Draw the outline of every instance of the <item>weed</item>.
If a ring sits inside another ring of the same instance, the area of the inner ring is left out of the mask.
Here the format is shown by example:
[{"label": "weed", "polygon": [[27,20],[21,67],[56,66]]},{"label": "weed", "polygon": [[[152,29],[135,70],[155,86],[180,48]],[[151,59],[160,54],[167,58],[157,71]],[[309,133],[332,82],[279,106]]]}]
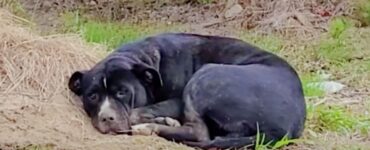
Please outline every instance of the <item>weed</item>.
[{"label": "weed", "polygon": [[270,142],[266,143],[265,140],[265,134],[260,135],[262,134],[259,132],[259,129],[257,125],[257,132],[255,146],[255,150],[266,150],[268,149],[270,144],[272,143]]},{"label": "weed", "polygon": [[330,37],[320,42],[319,47],[317,51],[318,57],[323,59],[335,66],[341,66],[351,59],[354,53],[354,50],[353,43],[348,43],[348,36],[349,36],[346,31],[351,28],[353,27],[353,25],[348,19],[341,17],[342,18],[337,18],[331,21],[330,24],[329,29],[329,33]]},{"label": "weed", "polygon": [[333,19],[329,24],[329,34],[330,34],[332,38],[337,39],[341,36],[343,32],[353,26],[351,22],[345,18],[344,17],[340,17],[340,18]]}]

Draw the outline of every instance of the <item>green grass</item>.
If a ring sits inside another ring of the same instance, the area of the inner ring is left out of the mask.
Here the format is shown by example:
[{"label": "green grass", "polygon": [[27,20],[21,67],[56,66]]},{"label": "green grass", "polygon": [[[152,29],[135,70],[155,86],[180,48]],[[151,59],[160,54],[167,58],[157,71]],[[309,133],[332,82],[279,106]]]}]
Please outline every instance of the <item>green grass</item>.
[{"label": "green grass", "polygon": [[268,51],[275,53],[277,53],[281,51],[284,45],[282,39],[276,36],[272,35],[267,36],[261,35],[255,33],[247,32],[243,32],[240,36],[239,38],[247,42],[257,46]]},{"label": "green grass", "polygon": [[314,50],[313,51],[317,60],[318,60],[327,67],[327,71],[332,72],[336,79],[346,79],[342,80],[346,85],[350,84],[355,86],[359,86],[363,87],[369,84],[370,78],[370,74],[368,73],[370,70],[370,51],[369,47],[370,35],[370,27],[362,28],[357,28],[353,26],[349,19],[339,18],[332,21],[329,29],[330,33],[323,35],[317,45],[312,46]]},{"label": "green grass", "polygon": [[[300,51],[300,55],[306,55],[313,54],[313,58],[306,62],[320,62],[321,65],[325,65],[325,72],[330,73],[333,80],[338,80],[349,88],[359,88],[368,87],[369,83],[370,61],[370,51],[369,47],[370,35],[370,28],[356,28],[351,21],[344,18],[337,18],[332,20],[329,26],[329,32],[322,35],[317,45],[309,43],[303,51]],[[368,100],[364,99],[360,100],[358,104],[335,103],[343,101],[340,96],[331,97],[332,95],[327,95],[319,89],[307,86],[307,83],[320,81],[320,78],[311,73],[303,72],[301,77],[306,98],[307,97],[315,97],[307,99],[307,120],[305,130],[309,131],[307,135],[309,139],[319,140],[328,137],[320,137],[329,133],[334,133],[340,136],[350,137],[356,135],[364,138],[368,138],[370,127],[370,116],[365,114],[365,111],[370,111],[370,105],[363,105],[362,102]],[[360,144],[355,142],[352,145]],[[352,149],[355,147],[349,147],[346,148]],[[319,70],[322,68],[317,68],[314,70]],[[336,139],[332,139],[331,141],[336,141]]]},{"label": "green grass", "polygon": [[370,122],[369,117],[360,115],[356,115],[344,106],[338,106],[321,104],[317,106],[312,105],[314,104],[309,104],[307,110],[309,115],[307,116],[309,124],[309,128],[316,132],[331,131],[341,133],[345,133],[359,131],[360,133],[367,134],[370,127]]},{"label": "green grass", "polygon": [[125,43],[136,40],[141,37],[145,34],[142,28],[135,26],[123,24],[109,23],[104,23],[92,21],[87,22],[81,26],[81,30],[84,37],[88,42],[92,42],[104,44],[108,45],[111,48],[115,48],[124,43]]},{"label": "green grass", "polygon": [[350,59],[352,52],[351,54],[351,49],[349,49],[346,45],[345,41],[344,41],[340,39],[330,39],[323,41],[320,45],[318,52],[319,57],[324,59],[330,63],[336,66],[341,66],[346,63],[346,61]]},{"label": "green grass", "polygon": [[337,39],[339,39],[341,35],[342,35],[344,31],[352,27],[353,27],[352,21],[351,23],[348,19],[347,19],[343,17],[339,17],[337,18],[336,18],[330,21],[329,26],[329,34],[330,34],[332,38]]},{"label": "green grass", "polygon": [[289,137],[285,136],[281,139],[280,140],[273,143],[272,141],[265,141],[265,134],[261,134],[259,131],[259,127],[257,123],[257,132],[255,144],[254,149],[257,150],[268,150],[272,149],[273,150],[282,148],[290,144],[297,143],[303,141],[300,139],[289,139],[287,138]]},{"label": "green grass", "polygon": [[[358,115],[349,108],[340,105],[336,106],[337,105],[328,104],[322,99],[326,93],[319,88],[311,86],[308,86],[308,83],[317,82],[321,81],[320,77],[314,74],[305,74],[301,76],[301,78],[305,95],[307,102],[307,127],[305,128],[312,130],[316,132],[320,132],[331,131],[340,133],[351,132],[359,131],[359,132],[367,134],[370,127],[370,117],[362,115]],[[314,101],[307,97],[314,97],[319,98]]]},{"label": "green grass", "polygon": [[357,17],[362,24],[362,25],[367,26],[369,26],[370,24],[370,1],[368,0],[357,0],[353,2],[355,2],[355,3],[354,7],[356,8],[355,15],[356,13]]},{"label": "green grass", "polygon": [[304,92],[305,97],[320,97],[324,96],[325,92],[321,89],[317,87],[311,86],[310,86],[307,84],[314,82],[318,82],[322,80],[316,75],[312,74],[303,74],[305,75],[301,75],[300,77],[302,84],[302,85]]},{"label": "green grass", "polygon": [[319,57],[336,66],[341,66],[351,59],[354,50],[352,46],[351,48],[351,43],[347,43],[348,34],[345,34],[347,30],[354,26],[353,25],[349,20],[342,17],[341,18],[337,18],[332,20],[329,24],[329,36],[328,38],[321,41],[319,47],[317,51]]},{"label": "green grass", "polygon": [[256,142],[254,149],[255,147],[255,150],[271,150],[280,149],[291,144],[299,143],[300,142],[304,140],[298,139],[288,139],[287,136],[284,136],[281,140],[277,141],[273,144],[271,143],[273,142],[265,142],[265,135],[263,134],[261,135],[258,131],[257,135]]},{"label": "green grass", "polygon": [[81,17],[76,13],[68,13],[63,15],[64,25],[64,32],[80,32],[85,40],[89,42],[98,43],[102,44],[107,45],[109,49],[114,49],[125,43],[136,40],[143,37],[147,35],[153,34],[166,29],[166,26],[160,25],[148,25],[144,26],[144,25],[131,24],[116,22],[102,22],[93,20],[89,20]]}]

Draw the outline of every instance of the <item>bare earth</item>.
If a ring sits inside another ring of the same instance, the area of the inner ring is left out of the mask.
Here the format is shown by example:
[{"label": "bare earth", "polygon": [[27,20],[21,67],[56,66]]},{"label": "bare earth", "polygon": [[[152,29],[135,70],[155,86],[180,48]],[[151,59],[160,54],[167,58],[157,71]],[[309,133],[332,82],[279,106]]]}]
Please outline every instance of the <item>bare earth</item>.
[{"label": "bare earth", "polygon": [[91,126],[90,121],[83,111],[67,97],[59,94],[48,100],[35,99],[30,96],[22,96],[18,95],[2,95],[0,99],[0,126],[1,132],[0,141],[0,147],[3,149],[13,149],[19,146],[19,147],[28,146],[29,144],[46,146],[54,149],[119,149],[136,150],[141,149],[145,150],[156,149],[177,149],[181,150],[192,149],[187,147],[169,142],[159,138],[147,136],[129,136],[121,135],[117,136],[107,135],[103,135],[99,133]]}]

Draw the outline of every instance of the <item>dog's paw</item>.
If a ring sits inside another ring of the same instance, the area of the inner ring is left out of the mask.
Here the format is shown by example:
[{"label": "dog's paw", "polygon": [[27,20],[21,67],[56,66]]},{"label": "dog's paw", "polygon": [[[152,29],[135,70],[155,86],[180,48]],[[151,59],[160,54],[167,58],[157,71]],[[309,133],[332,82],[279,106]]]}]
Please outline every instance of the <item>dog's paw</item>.
[{"label": "dog's paw", "polygon": [[161,124],[173,127],[179,127],[181,126],[180,122],[176,120],[169,117],[158,117],[154,119],[155,123]]},{"label": "dog's paw", "polygon": [[165,117],[166,126],[167,125],[173,127],[180,127],[181,125],[179,121],[169,117]]},{"label": "dog's paw", "polygon": [[158,124],[161,124],[166,125],[165,118],[166,117],[157,117],[153,119],[154,122]]},{"label": "dog's paw", "polygon": [[131,127],[132,129],[132,134],[135,135],[155,135],[156,133],[156,126],[155,124],[147,123],[143,123],[145,124],[141,124],[135,125]]}]

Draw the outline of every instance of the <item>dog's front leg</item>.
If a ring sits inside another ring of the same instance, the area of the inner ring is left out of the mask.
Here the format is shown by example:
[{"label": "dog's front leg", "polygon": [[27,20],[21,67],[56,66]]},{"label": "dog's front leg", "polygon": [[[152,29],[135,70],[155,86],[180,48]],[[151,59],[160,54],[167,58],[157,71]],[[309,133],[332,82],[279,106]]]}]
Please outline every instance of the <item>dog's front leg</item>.
[{"label": "dog's front leg", "polygon": [[134,135],[157,135],[171,141],[173,140],[179,142],[190,141],[199,142],[210,141],[208,131],[205,125],[204,124],[192,123],[187,123],[182,126],[177,127],[173,127],[160,124],[150,123],[143,123],[145,124],[140,124],[132,126],[132,130]]},{"label": "dog's front leg", "polygon": [[173,126],[178,126],[178,123],[174,121],[178,120],[181,114],[183,109],[183,105],[181,101],[178,99],[170,99],[155,104],[143,107],[136,108],[131,111],[130,118],[131,125],[135,125],[145,123],[156,123],[168,125]]},{"label": "dog's front leg", "polygon": [[210,138],[207,126],[197,113],[192,109],[188,109],[184,111],[184,118],[182,119],[185,123],[181,126],[177,127],[173,127],[159,124],[151,123],[140,124],[132,126],[133,133],[135,134],[139,134],[150,135],[155,134],[166,139],[181,142],[188,141],[201,142],[208,141],[211,139]]}]

